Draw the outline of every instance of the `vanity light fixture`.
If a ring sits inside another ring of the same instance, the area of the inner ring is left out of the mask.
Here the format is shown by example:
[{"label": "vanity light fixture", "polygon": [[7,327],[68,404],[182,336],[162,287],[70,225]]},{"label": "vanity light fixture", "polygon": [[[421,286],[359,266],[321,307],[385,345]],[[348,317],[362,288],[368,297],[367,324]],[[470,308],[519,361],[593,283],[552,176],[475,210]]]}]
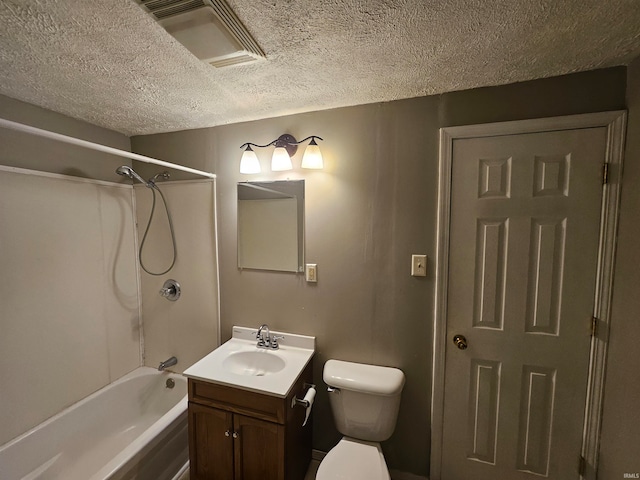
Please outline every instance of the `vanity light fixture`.
[{"label": "vanity light fixture", "polygon": [[252,174],[259,173],[261,170],[259,161],[252,147],[263,148],[275,146],[272,156],[271,171],[284,171],[293,169],[291,158],[297,151],[298,145],[302,144],[308,140],[311,140],[305,150],[301,165],[302,168],[313,169],[323,169],[323,158],[319,147],[315,140],[323,140],[321,137],[313,135],[298,141],[292,135],[284,134],[279,137],[268,144],[260,145],[248,142],[241,146],[244,150],[240,163],[240,173],[247,174]]},{"label": "vanity light fixture", "polygon": [[252,149],[250,145],[248,145],[242,156],[240,166],[240,173],[247,174],[252,174],[259,173],[261,170],[260,164],[256,154]]}]

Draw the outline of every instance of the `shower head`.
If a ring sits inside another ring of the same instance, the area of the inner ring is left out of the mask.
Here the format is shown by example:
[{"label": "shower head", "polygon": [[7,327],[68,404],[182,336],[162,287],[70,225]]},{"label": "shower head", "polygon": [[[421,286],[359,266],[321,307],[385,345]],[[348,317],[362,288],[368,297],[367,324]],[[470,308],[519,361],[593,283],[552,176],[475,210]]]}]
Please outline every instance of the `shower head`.
[{"label": "shower head", "polygon": [[116,169],[116,173],[120,175],[125,176],[133,180],[137,180],[146,186],[150,188],[152,187],[151,183],[146,181],[139,175],[130,167],[126,165],[122,165]]}]

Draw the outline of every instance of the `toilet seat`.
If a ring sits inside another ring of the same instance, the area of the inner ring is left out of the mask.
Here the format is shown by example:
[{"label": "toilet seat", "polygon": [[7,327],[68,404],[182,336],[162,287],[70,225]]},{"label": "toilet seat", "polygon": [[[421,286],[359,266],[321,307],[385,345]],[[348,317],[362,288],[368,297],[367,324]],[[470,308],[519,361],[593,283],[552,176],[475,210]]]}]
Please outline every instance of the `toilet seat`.
[{"label": "toilet seat", "polygon": [[316,476],[316,480],[391,480],[379,443],[373,442],[367,442],[347,437],[343,437],[337,445],[329,451],[319,466]]}]

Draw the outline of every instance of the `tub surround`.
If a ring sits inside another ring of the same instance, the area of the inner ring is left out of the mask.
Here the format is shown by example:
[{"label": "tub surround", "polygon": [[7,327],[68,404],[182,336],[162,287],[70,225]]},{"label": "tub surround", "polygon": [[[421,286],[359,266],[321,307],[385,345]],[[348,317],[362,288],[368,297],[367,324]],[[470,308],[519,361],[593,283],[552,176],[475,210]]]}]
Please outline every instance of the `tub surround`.
[{"label": "tub surround", "polygon": [[[141,311],[143,322],[145,366],[157,367],[159,363],[173,356],[178,357],[179,363],[171,369],[180,373],[219,345],[218,332],[218,292],[215,211],[215,180],[198,179],[189,181],[157,181],[158,185],[166,199],[172,218],[178,252],[174,266],[165,276],[152,276],[140,269]],[[169,266],[172,258],[171,234],[162,203],[158,197],[157,208],[144,245],[143,262],[153,271],[162,271]],[[145,186],[137,184],[134,188],[135,195],[138,241],[142,239],[150,214],[153,196]],[[181,298],[174,302],[168,301],[158,293],[168,278],[177,280],[181,288]],[[160,171],[157,167],[136,162],[136,167],[143,166],[139,171],[143,178],[150,178]]]},{"label": "tub surround", "polygon": [[[137,248],[143,232],[136,235],[136,213],[140,215],[142,228],[146,225],[152,195],[131,188],[130,181],[114,173],[123,162],[122,158],[7,129],[0,129],[0,235],[0,261],[6,286],[0,307],[0,378],[3,408],[0,412],[0,447],[144,364],[153,367],[173,354],[180,359],[177,372],[197,361],[218,345],[218,286],[215,217],[215,182],[207,179],[161,185],[169,201],[178,240],[178,259],[171,274],[180,280],[185,293],[180,302],[170,303],[157,294],[163,281],[137,271]],[[123,150],[130,150],[130,139],[124,135],[0,95],[0,110],[6,119]],[[145,250],[145,259],[152,263],[164,253],[163,215],[156,215]],[[154,176],[160,167],[152,166],[144,178]],[[0,462],[0,478],[5,478]]]},{"label": "tub surround", "polygon": [[2,299],[0,305],[0,382],[2,386],[0,418],[0,445],[6,443],[78,401],[139,367],[141,363],[139,301],[137,282],[132,190],[130,186],[11,167],[0,167],[0,267],[3,277]]}]

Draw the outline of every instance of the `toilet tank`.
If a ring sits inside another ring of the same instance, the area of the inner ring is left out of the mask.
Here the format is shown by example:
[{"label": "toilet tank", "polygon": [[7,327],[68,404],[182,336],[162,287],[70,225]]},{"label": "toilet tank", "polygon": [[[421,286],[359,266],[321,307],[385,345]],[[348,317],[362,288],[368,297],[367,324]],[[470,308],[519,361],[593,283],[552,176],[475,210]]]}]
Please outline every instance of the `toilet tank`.
[{"label": "toilet tank", "polygon": [[328,386],[338,390],[329,393],[331,406],[337,429],[344,435],[361,440],[379,442],[388,439],[394,431],[400,402],[401,392],[405,379],[404,373],[400,369],[333,360],[328,360],[325,364],[323,372],[323,380]]}]

